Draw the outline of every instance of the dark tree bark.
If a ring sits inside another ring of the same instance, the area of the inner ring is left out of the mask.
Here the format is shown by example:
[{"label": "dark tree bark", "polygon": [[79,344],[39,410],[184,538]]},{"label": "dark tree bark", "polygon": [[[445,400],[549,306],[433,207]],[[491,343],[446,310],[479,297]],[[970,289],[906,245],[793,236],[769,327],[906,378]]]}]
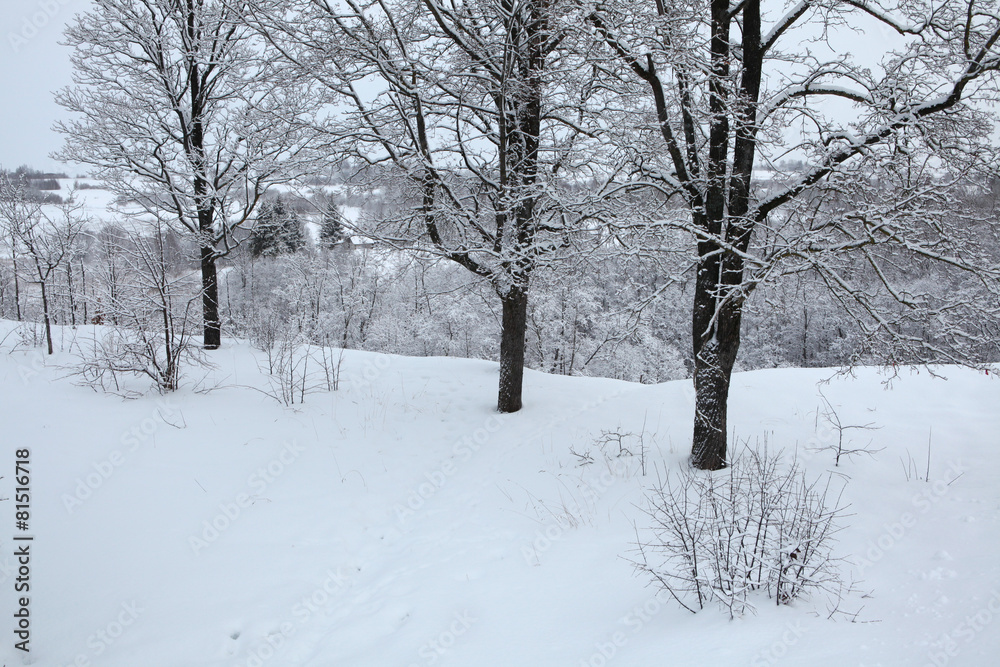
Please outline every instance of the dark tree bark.
[{"label": "dark tree bark", "polygon": [[67,279],[67,291],[69,303],[70,315],[70,322],[72,327],[76,328],[76,307],[73,282],[72,261],[68,261],[66,269]]},{"label": "dark tree bark", "polygon": [[498,410],[503,413],[518,412],[522,407],[522,391],[524,364],[528,296],[524,288],[518,287],[512,289],[506,296],[502,296],[502,325],[500,355],[500,374],[498,398]]},{"label": "dark tree bark", "polygon": [[16,245],[12,236],[11,243],[11,249],[12,267],[14,283],[15,307],[17,321],[22,321],[22,317],[20,301],[20,283],[18,275],[17,254]]},{"label": "dark tree bark", "polygon": [[[693,313],[694,379],[696,402],[691,462],[698,469],[718,470],[727,466],[727,409],[730,380],[740,344],[740,327],[742,315],[742,302],[719,303],[720,287],[718,279],[721,262],[716,260],[719,256],[702,247],[698,278],[696,282]],[[706,243],[701,246],[715,245]]]},{"label": "dark tree bark", "polygon": [[81,287],[82,303],[83,323],[86,324],[90,322],[88,310],[87,286],[86,279],[86,263],[81,261],[80,267],[81,271]]},{"label": "dark tree bark", "polygon": [[[211,241],[214,237],[214,202],[209,190],[205,152],[205,118],[206,114],[205,77],[198,59],[199,54],[191,53],[187,58],[187,73],[190,92],[190,124],[188,133],[184,140],[185,149],[194,168],[193,184],[200,239],[200,258],[202,277],[203,328],[203,345],[206,350],[217,350],[221,344],[221,329],[215,247]],[[193,0],[187,0],[186,19],[187,38],[191,44],[198,44],[201,28],[198,19],[198,12]]]},{"label": "dark tree bark", "polygon": [[205,350],[214,350],[219,348],[221,344],[221,324],[219,310],[219,296],[216,261],[214,248],[208,247],[201,247],[202,292],[203,316],[204,325],[203,334],[203,345]]},{"label": "dark tree bark", "polygon": [[51,330],[51,321],[50,317],[48,296],[47,295],[46,283],[43,279],[40,283],[43,311],[43,320],[47,346],[47,354],[51,356],[54,352]]}]

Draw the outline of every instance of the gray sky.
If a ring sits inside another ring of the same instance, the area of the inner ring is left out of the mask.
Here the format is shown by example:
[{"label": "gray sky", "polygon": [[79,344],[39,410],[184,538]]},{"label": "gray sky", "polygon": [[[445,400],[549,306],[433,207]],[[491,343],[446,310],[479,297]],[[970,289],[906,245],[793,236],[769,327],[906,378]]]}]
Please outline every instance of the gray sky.
[{"label": "gray sky", "polygon": [[67,170],[47,156],[61,146],[61,137],[50,128],[62,114],[62,109],[53,103],[52,94],[56,90],[72,82],[68,49],[59,45],[65,25],[77,13],[89,7],[89,0],[3,0],[3,10],[0,14],[0,97],[0,165],[9,169],[26,163],[37,168]]},{"label": "gray sky", "polygon": [[[0,92],[0,166],[11,169],[25,163],[40,169],[56,169],[76,175],[84,171],[81,167],[61,165],[47,156],[61,147],[62,137],[52,130],[53,123],[64,116],[64,111],[53,102],[53,92],[71,83],[70,50],[59,45],[65,25],[73,19],[74,15],[89,8],[91,0],[3,0],[3,10],[0,14]],[[837,47],[854,53],[855,57],[869,55],[872,60],[887,44],[899,41],[880,26],[870,32],[871,38],[848,32],[841,34]]]}]

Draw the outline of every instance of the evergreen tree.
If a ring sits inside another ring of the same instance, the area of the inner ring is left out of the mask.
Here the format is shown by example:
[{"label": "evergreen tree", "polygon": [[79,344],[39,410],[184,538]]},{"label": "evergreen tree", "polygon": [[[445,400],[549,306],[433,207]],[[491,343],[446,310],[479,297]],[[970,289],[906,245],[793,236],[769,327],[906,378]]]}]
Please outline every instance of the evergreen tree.
[{"label": "evergreen tree", "polygon": [[305,243],[301,221],[294,211],[290,210],[285,201],[279,196],[261,203],[255,226],[249,240],[249,249],[253,257],[277,255],[283,253],[293,253],[304,247]]},{"label": "evergreen tree", "polygon": [[322,249],[331,249],[337,244],[344,240],[345,236],[343,221],[343,216],[335,202],[331,198],[328,202],[324,211],[319,231],[319,244]]}]

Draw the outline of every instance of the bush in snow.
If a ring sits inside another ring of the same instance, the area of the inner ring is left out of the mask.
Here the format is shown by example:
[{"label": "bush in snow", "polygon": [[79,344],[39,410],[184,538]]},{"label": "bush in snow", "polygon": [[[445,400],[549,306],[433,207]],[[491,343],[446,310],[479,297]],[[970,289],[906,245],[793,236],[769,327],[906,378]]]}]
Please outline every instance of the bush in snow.
[{"label": "bush in snow", "polygon": [[837,559],[832,556],[832,545],[842,507],[831,493],[831,479],[809,481],[795,461],[786,466],[780,456],[745,448],[726,469],[713,473],[686,469],[660,475],[659,482],[648,497],[646,511],[652,523],[649,536],[638,541],[637,569],[649,575],[655,585],[663,588],[684,608],[694,613],[715,601],[733,617],[753,609],[752,596],[761,595],[777,604],[787,604],[811,591],[822,590],[838,595],[842,588]]},{"label": "bush in snow", "polygon": [[188,367],[208,365],[194,337],[198,333],[197,304],[200,300],[199,286],[173,252],[170,236],[157,224],[149,233],[141,234],[121,227],[109,226],[100,231],[93,250],[101,258],[92,277],[94,323],[103,325],[87,340],[78,340],[76,347],[78,359],[72,371],[88,386],[118,393],[133,394],[143,391],[128,384],[126,377],[149,378],[158,392],[178,390],[183,370]]}]

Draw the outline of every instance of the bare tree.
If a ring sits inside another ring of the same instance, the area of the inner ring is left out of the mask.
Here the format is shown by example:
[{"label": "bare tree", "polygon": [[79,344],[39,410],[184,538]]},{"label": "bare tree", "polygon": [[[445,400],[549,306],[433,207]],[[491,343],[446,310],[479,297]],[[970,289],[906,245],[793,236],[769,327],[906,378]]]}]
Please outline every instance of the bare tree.
[{"label": "bare tree", "polygon": [[205,364],[204,360],[192,344],[192,307],[199,297],[190,272],[172,264],[168,251],[167,230],[162,222],[154,221],[140,232],[120,227],[106,227],[98,237],[100,257],[107,263],[98,267],[98,286],[95,290],[100,300],[99,316],[105,327],[95,331],[93,341],[79,345],[81,360],[76,366],[76,373],[88,385],[125,393],[120,376],[148,377],[160,393],[177,390],[185,364]]},{"label": "bare tree", "polygon": [[[623,94],[608,126],[629,128],[619,137],[636,167],[635,182],[660,192],[656,208],[645,214],[655,227],[685,230],[696,244],[692,329],[696,401],[692,461],[697,468],[716,469],[726,466],[727,406],[730,378],[739,348],[744,304],[756,286],[789,273],[816,272],[866,331],[875,348],[881,341],[892,362],[968,358],[967,340],[977,339],[974,311],[996,319],[980,296],[952,299],[905,292],[896,280],[908,262],[931,262],[988,291],[996,289],[996,266],[973,240],[992,224],[962,208],[958,194],[978,168],[988,165],[983,153],[992,124],[979,103],[994,100],[1000,21],[995,3],[960,0],[932,3],[921,0],[894,5],[863,0],[807,0],[778,4],[761,0],[664,3],[611,1],[598,4],[587,20],[605,51],[600,65]],[[830,42],[857,38],[853,29],[894,35],[899,48],[888,50],[876,68],[857,63]],[[944,324],[936,341],[914,333],[909,323]],[[778,161],[786,156],[797,157],[797,168],[780,169]],[[844,257],[861,258],[865,275],[859,275]]]},{"label": "bare tree", "polygon": [[51,306],[52,302],[51,285],[57,270],[69,261],[78,248],[77,244],[84,227],[84,220],[80,212],[81,206],[74,203],[71,197],[53,212],[51,206],[45,206],[27,195],[22,181],[13,181],[5,175],[0,183],[0,218],[12,243],[12,251],[15,256],[19,253],[27,257],[33,268],[31,282],[39,286],[42,306],[42,314],[48,354],[54,353],[51,330]]},{"label": "bare tree", "polygon": [[277,84],[263,47],[242,19],[242,3],[217,0],[96,0],[90,12],[78,15],[66,33],[66,44],[74,48],[75,86],[60,91],[56,100],[75,117],[56,126],[66,137],[65,147],[55,157],[92,166],[96,177],[104,180],[131,212],[153,221],[168,217],[171,225],[199,239],[205,349],[217,349],[221,340],[216,262],[234,246],[233,232],[250,218],[260,198],[269,187],[286,181],[304,167],[310,135],[302,129],[313,107],[313,99],[298,86]]},{"label": "bare tree", "polygon": [[395,206],[361,231],[366,235],[431,256],[447,258],[490,283],[502,304],[498,410],[509,413],[521,409],[529,285],[534,268],[551,260],[596,213],[594,189],[573,188],[594,175],[584,149],[592,140],[587,111],[595,102],[592,71],[569,44],[582,17],[576,4],[554,0],[477,0],[460,4],[440,0],[335,3],[324,0],[293,0],[294,20],[279,20],[289,3],[259,0],[255,16],[258,26],[301,74],[321,83],[348,110],[327,126],[340,154],[368,167],[358,181],[396,198]]},{"label": "bare tree", "polygon": [[21,298],[21,292],[19,270],[17,259],[17,238],[12,225],[8,224],[5,227],[5,240],[8,244],[10,253],[11,263],[11,278],[13,286],[14,314],[17,321],[22,321]]}]

